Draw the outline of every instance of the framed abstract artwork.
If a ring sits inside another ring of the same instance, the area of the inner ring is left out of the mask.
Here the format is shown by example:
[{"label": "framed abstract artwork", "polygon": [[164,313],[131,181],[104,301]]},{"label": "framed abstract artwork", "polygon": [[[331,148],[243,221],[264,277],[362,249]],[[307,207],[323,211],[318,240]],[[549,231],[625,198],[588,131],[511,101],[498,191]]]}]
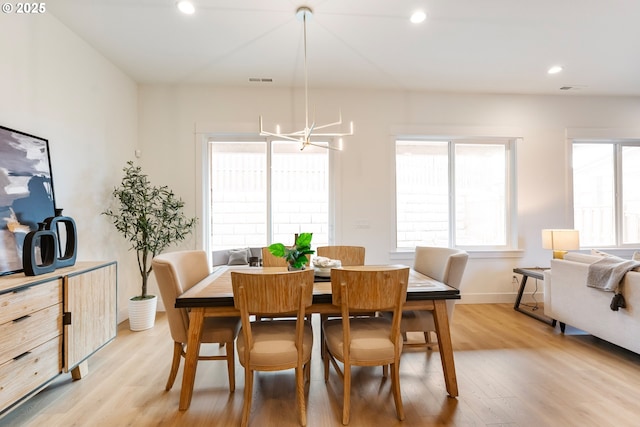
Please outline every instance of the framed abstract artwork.
[{"label": "framed abstract artwork", "polygon": [[23,270],[22,255],[25,236],[32,230],[37,230],[40,222],[55,215],[55,202],[48,141],[42,138],[0,126],[0,275],[15,273]]}]

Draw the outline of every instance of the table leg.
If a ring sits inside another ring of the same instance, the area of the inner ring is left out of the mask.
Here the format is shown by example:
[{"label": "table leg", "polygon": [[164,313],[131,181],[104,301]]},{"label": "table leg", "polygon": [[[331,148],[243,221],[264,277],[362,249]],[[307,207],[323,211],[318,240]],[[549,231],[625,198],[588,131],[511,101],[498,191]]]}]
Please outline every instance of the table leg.
[{"label": "table leg", "polygon": [[448,394],[452,397],[458,397],[458,389],[452,344],[447,313],[446,300],[435,300],[433,316],[436,329],[436,333],[438,337],[438,346],[444,373],[446,387]]},{"label": "table leg", "polygon": [[187,350],[185,356],[185,362],[179,407],[180,410],[185,410],[189,408],[192,396],[198,359],[200,348],[201,337],[204,320],[204,308],[193,308],[190,313],[190,322],[188,334]]},{"label": "table leg", "polygon": [[520,308],[521,300],[523,296],[527,281],[528,276],[523,274],[522,279],[516,298],[514,305],[514,310],[515,310],[528,316],[548,324],[555,327],[556,323],[556,320],[543,315],[535,315],[532,311]]},{"label": "table leg", "polygon": [[528,277],[528,276],[524,275],[523,274],[522,279],[516,298],[514,305],[514,309],[517,311],[520,311],[519,305],[520,305],[526,285]]}]

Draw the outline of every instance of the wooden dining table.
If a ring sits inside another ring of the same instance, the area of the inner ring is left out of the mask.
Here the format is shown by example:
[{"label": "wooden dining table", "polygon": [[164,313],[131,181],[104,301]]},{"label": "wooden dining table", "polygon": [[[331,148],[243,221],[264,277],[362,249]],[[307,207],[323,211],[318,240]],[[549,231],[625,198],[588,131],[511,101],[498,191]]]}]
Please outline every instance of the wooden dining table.
[{"label": "wooden dining table", "polygon": [[[176,299],[175,308],[188,308],[190,318],[188,338],[179,407],[180,410],[186,410],[190,405],[193,392],[198,357],[200,350],[202,329],[205,317],[217,317],[240,316],[240,312],[234,306],[231,278],[231,271],[238,271],[254,273],[286,271],[286,267],[232,267],[222,266]],[[458,396],[458,389],[455,368],[453,350],[448,321],[446,301],[460,298],[459,290],[432,279],[412,269],[410,269],[409,280],[406,301],[403,310],[428,310],[433,312],[440,355],[447,393],[452,397]],[[341,307],[332,304],[331,285],[330,280],[316,277],[314,285],[312,305],[307,309],[307,313],[340,314]],[[364,266],[369,269],[376,266]]]}]

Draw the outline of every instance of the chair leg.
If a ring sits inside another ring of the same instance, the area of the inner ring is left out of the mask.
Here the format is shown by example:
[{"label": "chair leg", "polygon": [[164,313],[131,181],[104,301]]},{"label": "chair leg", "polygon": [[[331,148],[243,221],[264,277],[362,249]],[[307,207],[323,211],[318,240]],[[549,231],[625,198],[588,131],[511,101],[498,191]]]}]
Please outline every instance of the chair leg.
[{"label": "chair leg", "polygon": [[326,354],[325,349],[326,351],[326,343],[324,339],[323,323],[327,320],[328,320],[328,315],[322,314],[320,314],[320,331],[321,337],[320,335],[321,345],[321,356],[324,360],[324,358]]},{"label": "chair leg", "polygon": [[310,365],[311,361],[309,360],[304,366],[304,373],[305,385],[308,381],[310,384]]},{"label": "chair leg", "polygon": [[350,400],[351,378],[351,366],[345,363],[344,366],[343,394],[343,419],[342,421],[343,425],[348,425],[350,416]]},{"label": "chair leg", "polygon": [[322,349],[323,355],[322,360],[323,358],[324,376],[325,384],[328,380],[329,376],[329,356],[328,351],[326,347],[326,342],[325,345]]},{"label": "chair leg", "polygon": [[246,427],[248,424],[251,406],[253,381],[254,371],[245,366],[245,380],[244,399],[242,417],[241,423],[241,427]]},{"label": "chair leg", "polygon": [[306,421],[307,421],[305,400],[304,391],[304,386],[305,382],[304,379],[306,368],[303,366],[299,366],[295,368],[296,384],[297,401],[298,405],[298,409],[300,420],[300,425],[304,427],[306,426]]},{"label": "chair leg", "polygon": [[405,417],[404,412],[401,395],[399,379],[399,363],[398,362],[391,364],[392,389],[398,420],[404,420]]},{"label": "chair leg", "polygon": [[166,384],[165,390],[170,390],[174,384],[175,380],[179,367],[181,358],[182,350],[183,350],[182,343],[174,342],[174,348],[173,355],[172,364],[168,380]]},{"label": "chair leg", "polygon": [[424,331],[425,342],[427,347],[427,349],[432,350],[435,343],[431,338],[431,331]]},{"label": "chair leg", "polygon": [[235,354],[234,347],[235,347],[233,342],[225,342],[226,348],[226,352],[228,369],[229,385],[230,392],[235,392]]}]

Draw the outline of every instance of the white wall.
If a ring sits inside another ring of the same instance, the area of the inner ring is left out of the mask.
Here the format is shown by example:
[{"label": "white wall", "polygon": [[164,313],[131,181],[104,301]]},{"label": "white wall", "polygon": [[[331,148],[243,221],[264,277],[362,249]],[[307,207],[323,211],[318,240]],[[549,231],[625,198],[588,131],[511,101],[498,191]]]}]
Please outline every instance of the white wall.
[{"label": "white wall", "polygon": [[[79,232],[79,260],[117,260],[119,264],[119,320],[126,318],[126,300],[139,291],[139,279],[134,255],[101,213],[109,202],[111,189],[120,182],[122,165],[132,158],[136,147],[142,150],[141,164],[154,183],[168,185],[187,202],[188,214],[200,216],[196,208],[199,195],[197,145],[201,141],[194,129],[222,129],[231,132],[257,130],[259,114],[269,123],[303,122],[302,91],[261,88],[221,88],[209,86],[138,85],[49,14],[25,17],[0,14],[0,51],[4,54],[0,66],[0,124],[49,139],[57,204],[77,221]],[[518,209],[519,253],[485,255],[473,253],[465,276],[463,296],[465,302],[509,301],[513,299],[512,268],[516,266],[547,266],[550,253],[540,248],[540,229],[571,226],[567,187],[566,130],[608,128],[614,133],[640,137],[640,98],[571,96],[477,95],[385,91],[311,90],[311,105],[317,109],[317,122],[333,122],[340,107],[346,120],[354,120],[357,134],[345,140],[346,150],[341,153],[336,237],[338,243],[366,245],[368,263],[411,262],[411,256],[392,253],[394,239],[391,230],[393,216],[392,133],[399,129],[428,129],[433,127],[518,129],[524,141],[518,146]],[[180,247],[197,247],[194,237]]]},{"label": "white wall", "polygon": [[137,141],[137,84],[125,75],[49,14],[25,16],[13,14],[1,14],[0,19],[0,119],[1,125],[39,136],[49,140],[56,205],[75,220],[78,228],[78,260],[118,260],[119,310],[119,321],[126,319],[126,299],[139,291],[139,277],[132,254],[105,217],[99,214],[106,208],[112,188],[119,182],[123,165],[133,152]]},{"label": "white wall", "polygon": [[[341,153],[340,172],[341,178],[336,233],[337,243],[365,245],[368,263],[412,263],[411,255],[392,254],[394,242],[391,226],[393,222],[393,132],[399,129],[455,128],[468,130],[493,128],[516,130],[524,140],[518,145],[517,175],[519,252],[500,254],[472,254],[464,279],[463,301],[468,302],[500,302],[513,301],[516,288],[512,283],[512,269],[517,266],[548,266],[551,253],[541,248],[540,229],[551,227],[570,227],[572,222],[569,201],[566,129],[610,128],[640,137],[640,97],[547,96],[446,94],[390,91],[310,90],[311,109],[317,108],[317,123],[333,121],[341,107],[344,120],[354,120],[356,135],[345,140],[346,150]],[[143,152],[142,164],[152,179],[171,186],[186,202],[190,215],[201,216],[196,208],[198,195],[197,173],[199,162],[197,147],[201,140],[194,130],[258,131],[258,115],[263,115],[265,123],[304,122],[304,106],[301,92],[260,88],[223,88],[208,86],[141,85],[139,92],[140,146]]]}]

